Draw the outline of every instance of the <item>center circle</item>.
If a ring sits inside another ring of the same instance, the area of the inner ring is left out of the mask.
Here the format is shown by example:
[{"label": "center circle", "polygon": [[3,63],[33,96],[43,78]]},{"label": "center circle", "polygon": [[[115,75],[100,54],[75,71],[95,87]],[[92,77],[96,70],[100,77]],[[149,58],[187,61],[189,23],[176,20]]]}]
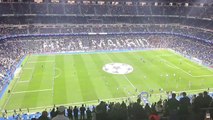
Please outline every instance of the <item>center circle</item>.
[{"label": "center circle", "polygon": [[130,65],[123,63],[108,63],[110,64],[105,64],[102,69],[106,72],[108,73],[115,74],[128,74],[132,72],[133,71],[133,67]]}]

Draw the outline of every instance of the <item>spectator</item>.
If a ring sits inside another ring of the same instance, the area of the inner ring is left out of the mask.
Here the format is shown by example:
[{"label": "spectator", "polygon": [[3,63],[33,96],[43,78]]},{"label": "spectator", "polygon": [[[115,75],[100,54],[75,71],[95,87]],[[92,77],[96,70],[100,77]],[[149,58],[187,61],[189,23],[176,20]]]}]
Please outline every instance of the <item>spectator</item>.
[{"label": "spectator", "polygon": [[89,108],[89,106],[86,111],[87,116],[87,120],[92,120],[92,112]]},{"label": "spectator", "polygon": [[50,114],[51,118],[55,117],[57,114],[55,110],[55,106],[51,111]]},{"label": "spectator", "polygon": [[200,109],[203,108],[203,100],[204,102],[203,98],[203,94],[201,93],[200,92],[196,98],[195,97],[193,104],[192,102],[193,112],[194,112],[196,117],[195,116],[196,120],[201,120],[202,119],[203,111]]},{"label": "spectator", "polygon": [[67,117],[65,117],[65,109],[67,109],[63,106],[59,106],[58,108],[58,112],[57,116],[56,116],[51,120],[69,120],[69,118]]},{"label": "spectator", "polygon": [[169,112],[169,120],[178,120],[178,116],[179,102],[176,98],[176,94],[174,93],[172,93],[172,98],[169,99],[167,103],[168,108],[167,108]]},{"label": "spectator", "polygon": [[134,102],[132,108],[133,112],[132,110],[133,120],[144,120],[148,119],[148,117],[144,109],[140,103],[141,101],[139,98],[135,104]]},{"label": "spectator", "polygon": [[164,111],[163,110],[162,100],[159,100],[156,105],[155,108],[156,112],[159,114],[160,114]]},{"label": "spectator", "polygon": [[186,92],[184,92],[182,93],[183,97],[179,99],[181,100],[179,100],[180,102],[180,107],[179,112],[180,120],[188,120],[190,112],[189,111],[189,110],[191,106],[190,99],[187,95],[186,97]]},{"label": "spectator", "polygon": [[153,110],[149,116],[149,120],[160,120],[160,117],[157,113],[157,111]]},{"label": "spectator", "polygon": [[107,120],[107,104],[103,101],[102,100],[98,106],[97,104],[96,111],[96,120]]},{"label": "spectator", "polygon": [[42,114],[38,119],[39,120],[50,120],[50,117],[49,119],[47,111],[43,111]]},{"label": "spectator", "polygon": [[145,108],[144,108],[148,116],[149,115],[150,115],[152,110],[148,103],[146,103]]},{"label": "spectator", "polygon": [[212,102],[212,98],[209,96],[207,91],[204,91],[203,94],[203,107],[206,108],[210,107],[210,103]]},{"label": "spectator", "polygon": [[78,120],[78,113],[79,111],[76,105],[73,110],[74,114],[74,116],[75,120]]},{"label": "spectator", "polygon": [[127,106],[125,102],[123,100],[120,107],[121,107],[120,110],[121,108],[120,112],[121,111],[122,120],[127,120],[128,118],[127,110]]},{"label": "spectator", "polygon": [[68,118],[71,120],[73,119],[73,112],[72,107],[68,106],[70,107],[67,109],[68,114]]},{"label": "spectator", "polygon": [[86,109],[82,103],[82,106],[80,108],[80,118],[81,120],[85,120],[85,113]]}]

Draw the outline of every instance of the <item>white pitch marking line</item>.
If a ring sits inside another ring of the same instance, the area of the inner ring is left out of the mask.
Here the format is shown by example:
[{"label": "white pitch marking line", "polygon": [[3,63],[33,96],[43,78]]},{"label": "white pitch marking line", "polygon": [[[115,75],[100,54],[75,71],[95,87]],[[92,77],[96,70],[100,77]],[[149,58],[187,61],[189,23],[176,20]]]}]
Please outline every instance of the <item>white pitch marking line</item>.
[{"label": "white pitch marking line", "polygon": [[[19,78],[15,83],[15,84],[12,89],[11,91],[13,91],[17,85],[17,82],[19,82],[21,77],[20,77],[23,71],[22,70],[19,76]],[[9,101],[12,95],[13,94],[10,94],[7,100],[6,101],[6,102],[3,107],[4,110]],[[35,70],[35,67],[32,68],[33,70],[30,80],[32,79],[34,70]],[[27,62],[28,64],[28,61]]]},{"label": "white pitch marking line", "polygon": [[53,95],[54,97],[54,84],[56,76],[55,78],[56,65],[54,61],[54,67],[53,65],[54,69],[53,67],[53,73],[52,86],[52,96],[53,98],[51,99],[54,99]]},{"label": "white pitch marking line", "polygon": [[[63,105],[67,106],[65,105],[79,105],[85,103],[94,103],[98,101],[96,100],[91,100],[91,101],[77,102],[71,103],[61,104],[57,104],[57,106]],[[138,96],[130,96],[128,97],[121,97],[115,98],[103,99],[100,100],[104,101],[111,101],[123,99],[130,98],[134,98]],[[53,106],[54,105],[50,106],[43,106],[39,107],[29,108],[30,110],[39,109],[52,108]],[[186,92],[201,91],[208,90],[206,89],[197,89],[195,90],[185,90],[185,93]],[[184,92],[184,91],[177,91],[174,93],[177,93]],[[152,94],[155,95],[162,95],[158,93],[156,94]],[[13,112],[13,110],[8,110],[9,112]],[[209,89],[213,89],[213,88],[211,88]]]},{"label": "white pitch marking line", "polygon": [[169,65],[166,61],[165,63],[166,65],[172,68],[178,69],[176,67]]},{"label": "white pitch marking line", "polygon": [[32,68],[23,68],[21,69],[27,70],[34,69]]},{"label": "white pitch marking line", "polygon": [[59,78],[57,77],[61,76],[62,72],[61,69],[57,68],[54,69],[59,71],[59,74],[55,75],[54,79],[55,78]]},{"label": "white pitch marking line", "polygon": [[[87,103],[99,103],[97,101],[99,100],[91,100],[91,101],[77,102],[72,103],[60,104],[56,104],[56,106],[58,106],[65,105],[63,106],[72,105],[79,105]],[[112,101],[124,99],[131,98],[135,98],[138,96],[130,96],[128,97],[123,97],[113,98],[105,99],[101,99],[101,101]],[[31,108],[29,108],[29,110],[44,109],[49,108],[53,108],[53,104],[52,106],[43,106]],[[13,110],[8,110],[8,112],[13,112]],[[23,107],[22,109],[24,109]]]},{"label": "white pitch marking line", "polygon": [[167,56],[176,56],[172,54],[164,54],[162,55],[156,55],[156,57],[160,57]]},{"label": "white pitch marking line", "polygon": [[[195,92],[197,93],[193,93],[194,94],[196,94],[200,91],[204,92],[202,91],[208,91],[207,87],[206,89],[202,89],[188,90],[174,91],[174,93],[180,93],[185,92],[189,95],[192,94],[192,93],[189,93],[191,92]],[[155,94],[151,94],[154,95],[167,95],[164,93],[153,93]],[[213,88],[209,88],[211,91]]]},{"label": "white pitch marking line", "polygon": [[[192,77],[193,77],[193,76],[184,70],[178,67],[169,61],[165,59],[164,60],[164,61],[169,63],[173,65],[175,68],[180,70]],[[162,57],[162,59],[163,59],[163,58]]]},{"label": "white pitch marking line", "polygon": [[11,93],[13,94],[17,94],[26,93],[30,93],[39,92],[48,91],[52,91],[52,89],[43,89],[41,90],[37,90],[25,91],[13,92]]},{"label": "white pitch marking line", "polygon": [[[187,92],[200,91],[208,91],[207,87],[206,89],[199,89],[191,90],[187,90],[183,91],[185,90],[179,91],[177,92]],[[213,88],[209,88],[211,91]]]},{"label": "white pitch marking line", "polygon": [[193,76],[194,77],[213,77],[213,73],[212,75],[205,75]]},{"label": "white pitch marking line", "polygon": [[[124,77],[130,84],[134,89],[137,89],[126,76],[127,75],[123,75]],[[139,92],[138,91],[138,93],[139,93]]]},{"label": "white pitch marking line", "polygon": [[209,77],[213,76],[213,74],[211,75],[212,74],[208,75],[204,75],[194,76],[182,69],[178,67],[169,61],[165,59],[164,58],[165,61],[170,63],[171,64],[177,69],[178,69],[191,76],[192,77]]},{"label": "white pitch marking line", "polygon": [[[10,99],[12,95],[13,94],[10,94],[6,101],[6,102],[2,108],[4,108],[1,110],[4,110]],[[13,91],[17,85],[17,83],[20,79],[20,76],[19,78],[15,83],[15,84],[12,89],[11,91]],[[20,75],[21,77],[21,72]]]},{"label": "white pitch marking line", "polygon": [[33,73],[35,72],[35,65],[34,68],[33,68],[31,76],[29,81],[31,81],[33,77]]},{"label": "white pitch marking line", "polygon": [[[184,58],[188,60],[193,63],[198,64],[198,63],[192,60],[187,57],[185,57],[185,55],[171,49],[168,49],[171,51],[175,54]],[[211,69],[211,68],[208,67],[204,65],[199,65],[200,67],[208,69],[210,72],[213,72]]]},{"label": "white pitch marking line", "polygon": [[26,83],[30,82],[30,80],[24,81],[25,80],[21,81],[17,81],[17,83]]},{"label": "white pitch marking line", "polygon": [[42,62],[47,63],[53,63],[55,61],[32,61],[27,63],[42,63],[40,62],[44,63]]}]

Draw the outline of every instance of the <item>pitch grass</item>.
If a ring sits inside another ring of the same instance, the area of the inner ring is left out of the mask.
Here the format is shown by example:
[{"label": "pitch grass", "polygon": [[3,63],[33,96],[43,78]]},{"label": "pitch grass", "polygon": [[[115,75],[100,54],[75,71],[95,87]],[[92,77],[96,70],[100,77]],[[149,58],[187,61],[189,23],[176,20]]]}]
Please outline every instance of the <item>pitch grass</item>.
[{"label": "pitch grass", "polygon": [[[185,91],[211,88],[213,85],[213,71],[205,67],[199,65],[169,50],[152,50],[150,51],[140,51],[120,52],[104,53],[84,54],[38,55],[32,55],[27,57],[20,73],[13,81],[14,83],[11,88],[11,93],[8,94],[2,107],[4,109],[11,110],[21,108],[39,108],[62,104],[69,105],[93,102],[97,104],[98,99],[109,101],[115,98],[138,96],[139,92],[145,91],[149,92],[151,88],[154,90],[154,94],[158,94],[161,87],[165,91]],[[104,72],[102,68],[105,64],[114,62],[126,63],[130,65],[135,69],[132,73],[125,75],[115,75]]]}]

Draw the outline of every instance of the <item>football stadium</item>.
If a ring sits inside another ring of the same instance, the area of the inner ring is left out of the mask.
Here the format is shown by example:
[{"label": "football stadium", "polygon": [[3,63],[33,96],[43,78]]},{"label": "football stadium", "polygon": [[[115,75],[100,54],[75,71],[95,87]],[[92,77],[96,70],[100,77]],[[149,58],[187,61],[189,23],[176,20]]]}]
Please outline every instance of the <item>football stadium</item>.
[{"label": "football stadium", "polygon": [[213,0],[0,0],[0,109],[1,111],[0,120],[212,120],[213,116]]}]

